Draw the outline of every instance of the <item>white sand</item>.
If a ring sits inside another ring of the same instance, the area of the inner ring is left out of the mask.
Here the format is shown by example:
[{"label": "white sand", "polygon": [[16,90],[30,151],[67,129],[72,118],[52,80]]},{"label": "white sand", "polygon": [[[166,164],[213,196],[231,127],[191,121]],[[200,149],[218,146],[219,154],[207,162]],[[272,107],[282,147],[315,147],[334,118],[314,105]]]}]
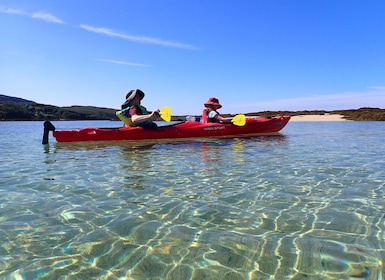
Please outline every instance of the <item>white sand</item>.
[{"label": "white sand", "polygon": [[343,120],[343,116],[338,114],[327,114],[323,115],[304,115],[292,116],[290,120],[290,122],[297,122],[316,121],[348,121],[344,119]]}]

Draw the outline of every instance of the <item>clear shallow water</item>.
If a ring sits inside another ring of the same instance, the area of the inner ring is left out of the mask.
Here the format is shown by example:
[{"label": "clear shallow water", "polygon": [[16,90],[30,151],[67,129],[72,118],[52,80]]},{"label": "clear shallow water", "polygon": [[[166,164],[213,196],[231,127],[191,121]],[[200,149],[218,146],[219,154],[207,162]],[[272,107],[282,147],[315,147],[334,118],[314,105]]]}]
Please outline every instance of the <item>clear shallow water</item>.
[{"label": "clear shallow water", "polygon": [[[385,122],[333,122],[289,123],[279,136],[139,145],[127,143],[56,143],[51,135],[49,145],[41,145],[43,124],[39,122],[0,122],[0,150],[2,157],[0,167],[0,279],[384,279],[385,217],[384,201],[385,195]],[[55,122],[57,129],[91,126],[119,126],[112,122]]]}]

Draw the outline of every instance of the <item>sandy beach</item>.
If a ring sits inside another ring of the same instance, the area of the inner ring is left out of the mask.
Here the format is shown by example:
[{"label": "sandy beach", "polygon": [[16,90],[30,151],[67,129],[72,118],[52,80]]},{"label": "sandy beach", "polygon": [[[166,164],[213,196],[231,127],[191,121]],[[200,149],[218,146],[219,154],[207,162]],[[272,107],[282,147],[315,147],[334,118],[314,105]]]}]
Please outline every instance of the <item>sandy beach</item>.
[{"label": "sandy beach", "polygon": [[292,116],[290,120],[290,122],[295,122],[318,121],[348,121],[344,119],[343,120],[343,116],[338,114],[327,114],[323,115],[306,115]]}]

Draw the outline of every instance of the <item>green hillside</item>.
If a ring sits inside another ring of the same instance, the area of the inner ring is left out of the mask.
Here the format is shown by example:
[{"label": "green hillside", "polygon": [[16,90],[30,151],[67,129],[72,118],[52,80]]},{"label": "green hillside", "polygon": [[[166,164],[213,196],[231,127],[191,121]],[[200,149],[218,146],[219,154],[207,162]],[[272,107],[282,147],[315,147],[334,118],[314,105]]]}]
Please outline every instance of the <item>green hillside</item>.
[{"label": "green hillside", "polygon": [[38,103],[20,98],[0,95],[0,120],[24,121],[55,120],[118,120],[115,114],[116,109],[106,108],[101,108],[90,106],[82,106],[60,107],[51,105],[39,104]]}]

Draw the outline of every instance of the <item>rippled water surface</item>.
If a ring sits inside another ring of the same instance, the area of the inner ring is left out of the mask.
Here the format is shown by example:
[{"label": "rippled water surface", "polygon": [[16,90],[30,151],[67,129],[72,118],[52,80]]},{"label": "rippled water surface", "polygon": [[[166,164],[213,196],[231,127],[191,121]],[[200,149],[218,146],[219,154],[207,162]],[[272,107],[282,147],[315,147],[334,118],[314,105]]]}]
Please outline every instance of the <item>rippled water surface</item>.
[{"label": "rippled water surface", "polygon": [[[41,145],[43,130],[43,122],[0,122],[0,279],[380,279],[384,279],[385,235],[385,122],[290,122],[280,135],[241,139],[201,140],[173,143],[139,143],[119,142],[89,143],[56,143],[51,135],[49,145]],[[91,126],[119,126],[118,122],[56,122],[57,129]]]}]

